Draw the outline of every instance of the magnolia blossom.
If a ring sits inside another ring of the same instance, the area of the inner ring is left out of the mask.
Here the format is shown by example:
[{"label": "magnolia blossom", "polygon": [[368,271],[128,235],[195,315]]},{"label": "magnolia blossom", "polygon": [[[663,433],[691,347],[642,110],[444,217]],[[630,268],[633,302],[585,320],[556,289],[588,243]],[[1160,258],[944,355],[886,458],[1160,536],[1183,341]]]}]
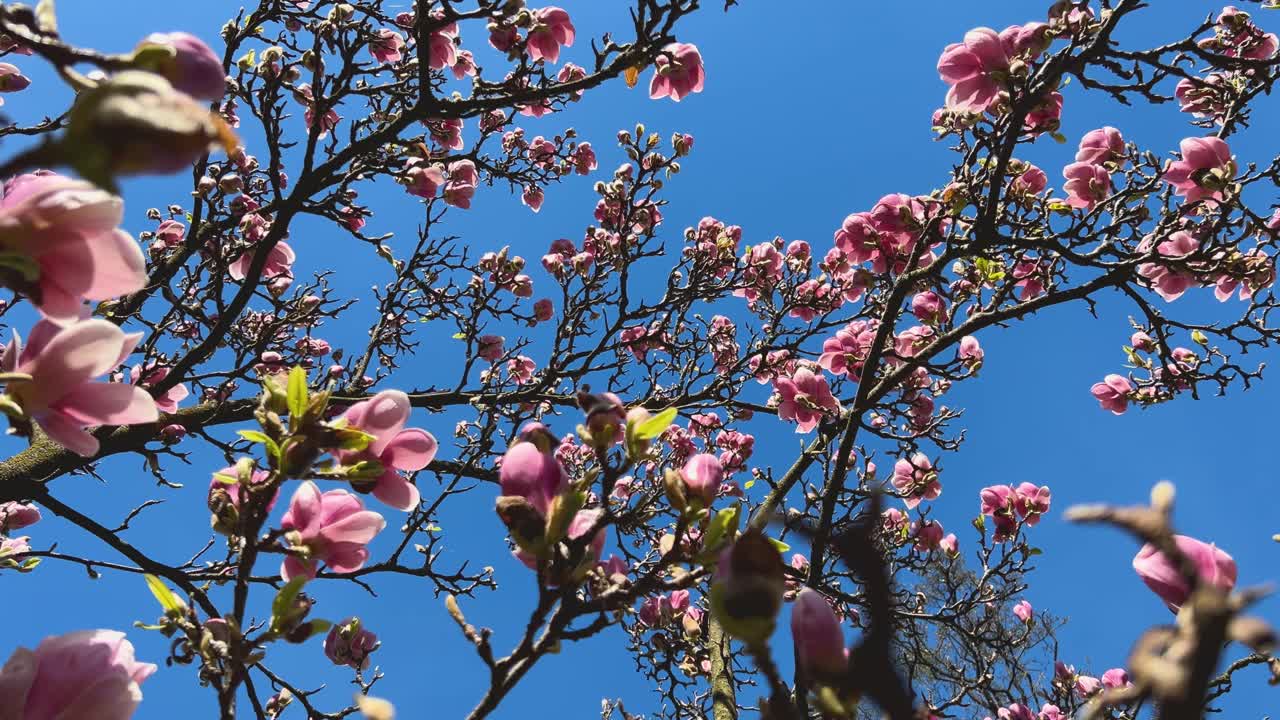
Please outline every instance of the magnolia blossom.
[{"label": "magnolia blossom", "polygon": [[843,632],[839,620],[826,598],[812,588],[804,587],[796,596],[791,615],[791,631],[796,650],[796,657],[801,666],[812,675],[837,677],[844,672],[847,663]]},{"label": "magnolia blossom", "polygon": [[[273,282],[282,282],[286,288],[293,278],[292,267],[296,259],[296,254],[286,242],[279,241],[269,249],[265,262],[258,277]],[[242,281],[247,278],[252,268],[253,261],[257,251],[252,247],[242,253],[232,262],[228,266],[228,273],[233,280]]]},{"label": "magnolia blossom", "polygon": [[[1186,290],[1199,284],[1195,276],[1184,268],[1180,269],[1160,263],[1143,263],[1137,267],[1138,274],[1147,279],[1157,293],[1166,301],[1171,302],[1182,296]],[[1176,231],[1156,246],[1157,253],[1163,257],[1180,258],[1196,252],[1200,249],[1200,242],[1189,233],[1184,231]],[[1142,252],[1149,252],[1152,241],[1149,237],[1137,249]]]},{"label": "magnolia blossom", "polygon": [[1108,670],[1102,675],[1101,680],[1104,687],[1114,689],[1126,687],[1132,684],[1126,671],[1122,668],[1113,668]]},{"label": "magnolia blossom", "polygon": [[1017,603],[1013,608],[1012,613],[1021,621],[1025,623],[1030,623],[1034,615],[1034,611],[1030,602],[1024,599]]},{"label": "magnolia blossom", "polygon": [[391,29],[381,29],[370,42],[369,47],[370,54],[380,63],[396,63],[402,59],[405,42],[403,36]]},{"label": "magnolia blossom", "polygon": [[779,394],[778,414],[781,419],[798,422],[796,433],[806,433],[812,431],[819,423],[824,416],[839,413],[841,409],[840,404],[831,393],[826,378],[819,374],[815,374],[807,368],[802,367],[791,377],[778,377],[773,380],[774,388]]},{"label": "magnolia blossom", "polygon": [[44,315],[66,321],[79,317],[85,300],[102,301],[140,290],[146,283],[145,259],[140,248],[128,234],[118,228],[124,211],[121,199],[88,183],[44,172],[18,176],[5,184],[3,197],[0,201],[0,249],[30,258],[38,268],[38,277],[28,286],[19,287]]},{"label": "magnolia blossom", "polygon": [[340,458],[346,465],[364,460],[375,460],[381,463],[384,472],[373,482],[371,493],[384,503],[401,510],[410,511],[420,503],[419,489],[400,473],[418,471],[427,467],[434,458],[438,447],[436,439],[429,433],[419,428],[404,428],[412,410],[407,394],[397,390],[386,390],[349,408],[344,416],[351,427],[372,435],[374,439],[367,448],[359,452],[338,452]]},{"label": "magnolia blossom", "polygon": [[[30,86],[30,79],[21,73],[19,68],[9,63],[0,62],[0,93],[18,92],[25,89]],[[3,105],[3,99],[0,97],[0,105]]]},{"label": "magnolia blossom", "polygon": [[132,717],[143,697],[139,686],[156,671],[157,665],[137,661],[131,644],[123,633],[110,630],[89,630],[45,638],[33,651],[19,646],[0,670],[0,718],[7,720],[70,720],[82,718],[97,720],[127,720]]},{"label": "magnolia blossom", "polygon": [[673,43],[666,46],[654,62],[655,73],[650,84],[650,99],[657,99],[668,97],[678,102],[689,94],[698,93],[703,90],[705,76],[702,58],[696,46],[692,44],[682,43]]},{"label": "magnolia blossom", "polygon": [[167,50],[168,54],[156,53],[146,66],[166,78],[174,88],[199,100],[214,101],[222,98],[226,89],[226,74],[222,65],[222,59],[205,43],[197,37],[185,32],[149,34],[135,49],[135,53],[151,49]]},{"label": "magnolia blossom", "polygon": [[[1132,564],[1142,581],[1166,603],[1170,610],[1176,613],[1189,596],[1192,589],[1175,564],[1151,544],[1146,544],[1134,558]],[[1236,563],[1230,555],[1213,545],[1188,536],[1178,535],[1173,538],[1179,550],[1192,562],[1202,583],[1229,591],[1235,586],[1237,571]]]},{"label": "magnolia blossom", "polygon": [[910,457],[898,460],[895,464],[892,484],[904,497],[904,502],[908,508],[915,508],[924,500],[933,500],[940,496],[942,488],[937,471],[928,457],[921,453],[916,453]]},{"label": "magnolia blossom", "polygon": [[[146,388],[159,383],[167,377],[170,371],[168,367],[152,365],[145,368],[141,365],[135,365],[130,371],[130,379],[133,384]],[[159,412],[172,413],[177,411],[180,402],[191,394],[184,384],[176,384],[154,399]]]},{"label": "magnolia blossom", "polygon": [[681,472],[686,488],[690,495],[701,500],[704,507],[709,507],[718,493],[725,474],[723,465],[716,455],[705,453],[700,453],[689,458]]},{"label": "magnolia blossom", "polygon": [[523,428],[516,442],[512,444],[502,458],[499,474],[502,495],[524,498],[531,506],[545,516],[549,511],[552,501],[568,487],[568,476],[554,452],[555,439],[547,428],[539,423],[531,423]]},{"label": "magnolia blossom", "polygon": [[988,109],[998,98],[1009,67],[1010,59],[1005,47],[996,31],[984,26],[967,32],[962,43],[947,45],[938,61],[937,68],[941,79],[951,86],[946,96],[946,106],[950,109],[979,113]]},{"label": "magnolia blossom", "polygon": [[1113,127],[1106,126],[1089,132],[1082,137],[1075,158],[1077,162],[1097,165],[1116,164],[1123,158],[1125,150],[1125,143],[1119,130]]},{"label": "magnolia blossom", "polygon": [[530,59],[534,61],[544,60],[553,63],[558,61],[561,47],[572,47],[575,37],[575,29],[567,12],[563,8],[551,6],[534,10],[531,13],[533,24],[528,32],[527,49]]},{"label": "magnolia blossom", "polygon": [[54,441],[83,456],[92,456],[98,452],[100,442],[84,428],[99,425],[128,425],[155,422],[159,417],[155,402],[145,390],[134,385],[93,381],[119,365],[141,338],[141,333],[126,334],[116,325],[105,320],[92,319],[61,325],[45,319],[34,324],[24,348],[16,332],[0,360],[0,371],[30,375],[31,380],[10,380],[6,386],[6,393]]},{"label": "magnolia blossom", "polygon": [[957,357],[967,365],[972,370],[978,370],[982,365],[985,353],[978,340],[973,336],[964,336],[960,341],[957,353]]},{"label": "magnolia blossom", "polygon": [[1118,374],[1110,374],[1105,377],[1103,382],[1094,384],[1091,389],[1091,393],[1100,403],[1102,409],[1109,410],[1117,415],[1123,414],[1127,409],[1130,395],[1134,389],[1128,379]]},{"label": "magnolia blossom", "polygon": [[1074,208],[1091,210],[1109,195],[1112,187],[1110,173],[1104,166],[1085,162],[1077,162],[1064,167],[1063,174],[1066,181],[1062,189],[1067,193],[1067,204]]},{"label": "magnolia blossom", "polygon": [[324,652],[326,657],[336,665],[343,665],[359,670],[367,669],[370,663],[369,655],[379,647],[377,636],[363,627],[360,619],[352,617],[332,626],[324,642]]},{"label": "magnolia blossom", "polygon": [[1185,197],[1188,204],[1203,200],[1222,200],[1223,191],[1234,179],[1237,168],[1236,163],[1226,142],[1215,136],[1200,138],[1186,138],[1179,143],[1182,159],[1168,164],[1162,178],[1174,187],[1176,194]]},{"label": "magnolia blossom", "polygon": [[0,503],[0,534],[7,533],[29,527],[40,521],[41,514],[38,508],[31,504],[10,501]]},{"label": "magnolia blossom", "polygon": [[341,573],[352,572],[362,567],[370,556],[365,546],[385,527],[385,521],[379,513],[365,510],[362,501],[355,495],[341,488],[322,493],[313,481],[305,481],[291,498],[289,508],[281,522],[281,529],[287,531],[285,537],[292,551],[281,564],[281,575],[287,581],[297,577],[315,578],[319,563],[323,562],[331,571]]}]

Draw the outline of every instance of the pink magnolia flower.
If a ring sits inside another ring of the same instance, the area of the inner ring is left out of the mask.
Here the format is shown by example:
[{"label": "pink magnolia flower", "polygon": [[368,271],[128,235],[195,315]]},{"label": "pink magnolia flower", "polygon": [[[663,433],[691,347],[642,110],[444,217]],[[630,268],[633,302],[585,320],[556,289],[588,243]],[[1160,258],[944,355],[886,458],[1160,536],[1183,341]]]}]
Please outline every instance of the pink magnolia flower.
[{"label": "pink magnolia flower", "polygon": [[[1142,581],[1166,603],[1170,610],[1176,613],[1190,595],[1190,587],[1175,565],[1152,545],[1148,544],[1142,547],[1131,563]],[[1188,536],[1178,535],[1174,539],[1178,548],[1194,565],[1201,582],[1228,591],[1235,586],[1237,571],[1236,563],[1230,555],[1213,545]]]},{"label": "pink magnolia flower", "polygon": [[[457,65],[461,60],[461,55],[454,44],[458,36],[458,23],[450,23],[443,27],[436,29],[428,39],[428,54],[426,54],[426,62],[432,70],[442,70],[449,65]],[[475,74],[475,63],[471,59],[471,53],[466,53],[467,63],[470,63],[470,74]],[[458,67],[453,67],[453,76],[460,79],[467,74],[467,68],[463,67],[462,74],[458,74]]]},{"label": "pink magnolia flower", "polygon": [[1237,167],[1228,145],[1221,139],[1211,136],[1202,138],[1185,138],[1180,144],[1182,159],[1167,164],[1163,179],[1174,187],[1177,195],[1184,196],[1189,204],[1206,199],[1221,200],[1225,189],[1235,177]]},{"label": "pink magnolia flower", "polygon": [[701,499],[703,507],[710,507],[718,493],[725,474],[723,465],[716,455],[701,453],[692,456],[685,464],[681,473],[685,485],[691,496]]},{"label": "pink magnolia flower", "polygon": [[1124,157],[1125,145],[1121,132],[1114,127],[1107,126],[1087,132],[1082,138],[1075,158],[1077,162],[1099,165],[1116,164]]},{"label": "pink magnolia flower", "polygon": [[41,514],[38,508],[31,504],[9,501],[0,504],[0,534],[5,534],[34,525],[41,519]]},{"label": "pink magnolia flower", "polygon": [[533,10],[531,14],[534,25],[528,30],[527,47],[530,59],[534,61],[545,60],[553,63],[558,62],[561,46],[568,47],[572,46],[575,38],[575,29],[567,12],[559,7],[552,6]]},{"label": "pink magnolia flower", "polygon": [[702,58],[695,44],[673,43],[663,48],[663,52],[654,61],[655,72],[650,85],[650,99],[659,99],[667,97],[678,102],[690,94],[702,92],[704,84],[705,76]]},{"label": "pink magnolia flower", "polygon": [[380,63],[397,63],[403,58],[403,50],[405,43],[403,36],[391,29],[381,29],[370,42],[368,47],[371,55]]},{"label": "pink magnolia flower", "polygon": [[934,325],[946,322],[949,316],[945,299],[930,290],[916,295],[912,299],[911,308],[914,315],[923,322]]},{"label": "pink magnolia flower", "polygon": [[931,551],[939,548],[944,536],[944,530],[941,524],[935,521],[931,520],[913,523],[912,535],[915,540],[915,549],[925,552]]},{"label": "pink magnolia flower", "polygon": [[430,164],[424,163],[415,158],[410,160],[401,181],[405,184],[407,192],[412,195],[425,198],[434,198],[446,182],[443,169],[439,164]]},{"label": "pink magnolia flower", "polygon": [[1175,88],[1175,96],[1179,102],[1181,111],[1192,114],[1196,117],[1211,117],[1218,119],[1225,115],[1229,107],[1231,99],[1230,79],[1222,73],[1213,72],[1200,79],[1182,78]]},{"label": "pink magnolia flower", "polygon": [[997,716],[998,720],[1036,720],[1035,713],[1029,708],[1018,703],[1014,703],[1005,708],[1002,708],[997,711]]},{"label": "pink magnolia flower", "polygon": [[1067,203],[1070,207],[1091,210],[1109,195],[1112,187],[1110,173],[1104,166],[1085,162],[1075,162],[1065,167],[1063,173],[1065,181],[1063,189],[1067,194]]},{"label": "pink magnolia flower", "polygon": [[937,67],[941,79],[951,86],[946,97],[946,105],[949,109],[978,113],[983,112],[998,100],[1010,60],[1005,46],[997,32],[984,26],[967,32],[962,43],[955,43],[947,46],[938,60]]},{"label": "pink magnolia flower", "polygon": [[540,211],[544,201],[544,191],[538,185],[529,185],[524,188],[521,198],[522,203],[536,213]]},{"label": "pink magnolia flower", "polygon": [[1022,171],[1011,183],[1011,188],[1016,195],[1029,196],[1036,195],[1044,191],[1048,184],[1048,179],[1046,173],[1038,167],[1028,163]]},{"label": "pink magnolia flower", "polygon": [[[29,78],[22,74],[19,68],[9,63],[4,62],[0,62],[0,93],[19,92],[29,87],[31,82]],[[3,105],[3,99],[0,97],[0,105]]]},{"label": "pink magnolia flower", "polygon": [[355,495],[341,488],[322,493],[313,481],[305,481],[291,497],[289,508],[281,522],[281,528],[287,532],[285,538],[296,554],[289,554],[282,563],[281,574],[286,581],[296,577],[315,578],[319,563],[323,562],[330,571],[341,573],[352,572],[364,566],[369,556],[366,546],[385,526],[385,521],[379,513],[365,510],[362,501]]},{"label": "pink magnolia flower", "polygon": [[[268,252],[266,260],[258,277],[271,283],[280,282],[286,287],[293,278],[292,266],[296,260],[296,255],[290,246],[285,242],[279,240]],[[240,254],[233,262],[228,265],[228,273],[232,279],[239,281],[245,280],[252,268],[253,259],[256,253],[255,249],[251,247]]]},{"label": "pink magnolia flower", "polygon": [[464,209],[469,209],[479,181],[479,177],[474,162],[468,159],[464,159],[450,164],[448,168],[448,179],[444,191],[444,199],[447,204]]},{"label": "pink magnolia flower", "polygon": [[1029,482],[1023,482],[1015,489],[1014,508],[1019,516],[1025,518],[1027,526],[1037,525],[1041,516],[1049,511],[1051,500],[1051,490],[1046,486],[1038,486]]},{"label": "pink magnolia flower", "polygon": [[44,315],[61,320],[72,320],[79,317],[85,300],[102,301],[140,290],[146,283],[145,259],[140,248],[128,234],[118,228],[123,212],[122,200],[88,183],[45,172],[20,175],[4,184],[4,197],[0,201],[0,249],[30,257],[39,266],[39,277],[28,287],[20,287]]},{"label": "pink magnolia flower", "polygon": [[[209,499],[212,507],[215,498],[224,497],[229,504],[237,510],[241,508],[245,493],[245,489],[240,482],[240,468],[234,465],[215,471],[211,477],[209,491]],[[254,469],[249,473],[248,480],[250,486],[261,486],[270,479],[270,474],[267,470]],[[274,507],[279,495],[278,487],[267,503],[268,512]]]},{"label": "pink magnolia flower", "polygon": [[[130,380],[134,384],[145,388],[159,383],[167,377],[171,369],[167,367],[151,364],[144,369],[142,365],[135,365],[130,372]],[[180,402],[191,394],[184,384],[177,384],[167,390],[154,400],[159,412],[172,413],[177,411]]]},{"label": "pink magnolia flower", "polygon": [[499,477],[502,495],[522,497],[533,507],[544,515],[548,513],[552,501],[568,487],[568,477],[563,466],[555,455],[556,441],[547,428],[539,423],[532,423],[522,428],[518,440],[512,444],[503,457],[499,471]]},{"label": "pink magnolia flower", "polygon": [[1069,720],[1068,716],[1064,714],[1058,706],[1046,702],[1042,707],[1037,720]]},{"label": "pink magnolia flower", "polygon": [[949,533],[938,543],[938,547],[949,556],[954,557],[959,556],[959,545],[957,536],[953,533]]},{"label": "pink magnolia flower", "polygon": [[1013,608],[1012,612],[1018,619],[1024,623],[1030,623],[1034,616],[1034,612],[1033,607],[1030,602],[1024,599],[1017,603]]},{"label": "pink magnolia flower", "polygon": [[25,348],[16,332],[0,360],[0,370],[30,375],[32,380],[11,380],[5,391],[51,439],[78,454],[88,457],[98,453],[99,441],[84,428],[99,425],[128,425],[155,422],[159,417],[155,402],[145,390],[130,384],[98,382],[92,380],[116,368],[136,345],[142,334],[126,334],[115,324],[97,318],[62,325],[46,320],[38,321],[32,328]]},{"label": "pink magnolia flower", "polygon": [[404,428],[412,410],[407,394],[397,390],[386,390],[349,408],[344,416],[350,426],[373,436],[374,440],[365,450],[358,452],[342,452],[338,454],[344,464],[352,464],[361,460],[377,460],[383,465],[384,473],[374,481],[371,491],[379,500],[395,508],[407,511],[418,506],[420,499],[419,490],[400,472],[414,472],[426,468],[434,458],[438,447],[436,439],[429,433],[419,428]]},{"label": "pink magnolia flower", "polygon": [[142,699],[140,685],[156,671],[157,665],[137,661],[131,644],[123,633],[110,630],[91,630],[47,637],[32,651],[19,646],[0,670],[0,696],[3,700],[2,717],[15,720],[51,720],[79,718],[92,718],[96,720],[127,720],[132,717]]},{"label": "pink magnolia flower", "polygon": [[1131,335],[1130,344],[1135,351],[1150,352],[1154,352],[1158,347],[1156,341],[1148,334],[1141,331],[1137,331]]},{"label": "pink magnolia flower", "polygon": [[824,416],[839,413],[841,409],[840,404],[831,393],[826,378],[803,367],[798,369],[792,377],[776,377],[773,382],[774,388],[780,395],[780,402],[778,406],[779,417],[784,420],[791,420],[798,423],[797,433],[806,433],[814,430]]},{"label": "pink magnolia flower", "polygon": [[825,597],[811,588],[805,587],[797,594],[792,608],[790,624],[798,663],[812,676],[840,676],[845,670],[847,662],[843,631],[839,620]]},{"label": "pink magnolia flower", "polygon": [[324,642],[324,655],[336,665],[343,665],[360,670],[366,669],[370,663],[369,655],[379,647],[377,635],[365,629],[359,619],[352,617],[332,626]]},{"label": "pink magnolia flower", "polygon": [[1091,697],[1102,689],[1101,681],[1096,677],[1085,675],[1080,675],[1076,677],[1074,687],[1075,691],[1080,697],[1085,698]]},{"label": "pink magnolia flower", "polygon": [[835,336],[825,340],[818,362],[820,366],[835,375],[848,375],[856,381],[860,381],[862,368],[875,338],[877,325],[874,321],[855,321],[837,332]]},{"label": "pink magnolia flower", "polygon": [[1105,377],[1103,382],[1094,384],[1091,389],[1091,394],[1100,402],[1102,409],[1109,410],[1117,415],[1123,414],[1127,409],[1130,394],[1134,389],[1128,379],[1120,375],[1110,374]]},{"label": "pink magnolia flower", "polygon": [[933,500],[940,496],[942,489],[938,474],[929,458],[921,453],[916,453],[910,457],[898,460],[895,464],[892,484],[904,497],[904,502],[909,509],[917,507],[924,500]]},{"label": "pink magnolia flower", "polygon": [[149,68],[167,79],[174,88],[199,100],[214,101],[222,98],[226,89],[226,77],[221,58],[210,47],[197,37],[185,32],[157,33],[149,35],[135,48],[135,52],[151,47],[169,48],[173,55],[156,60]]},{"label": "pink magnolia flower", "polygon": [[482,335],[477,340],[478,347],[477,354],[480,357],[492,363],[497,361],[504,353],[504,347],[505,337],[494,335]]},{"label": "pink magnolia flower", "polygon": [[984,356],[984,352],[980,345],[978,340],[973,336],[965,336],[961,339],[956,356],[967,365],[972,370],[976,370],[980,368],[983,362]]},{"label": "pink magnolia flower", "polygon": [[1101,678],[1102,685],[1107,688],[1115,689],[1130,686],[1131,682],[1127,673],[1123,668],[1113,668],[1105,671]]},{"label": "pink magnolia flower", "polygon": [[535,363],[531,358],[521,355],[507,361],[507,369],[508,373],[514,382],[518,385],[523,385],[532,381],[536,367]]},{"label": "pink magnolia flower", "polygon": [[[1186,290],[1199,284],[1195,276],[1184,268],[1179,269],[1160,263],[1143,263],[1137,268],[1139,275],[1147,279],[1158,294],[1166,301],[1171,302],[1182,296]],[[1176,231],[1155,247],[1160,256],[1174,258],[1181,258],[1200,250],[1200,243],[1194,236],[1184,231]],[[1142,252],[1148,252],[1153,241],[1149,238],[1139,245],[1138,250]]]}]

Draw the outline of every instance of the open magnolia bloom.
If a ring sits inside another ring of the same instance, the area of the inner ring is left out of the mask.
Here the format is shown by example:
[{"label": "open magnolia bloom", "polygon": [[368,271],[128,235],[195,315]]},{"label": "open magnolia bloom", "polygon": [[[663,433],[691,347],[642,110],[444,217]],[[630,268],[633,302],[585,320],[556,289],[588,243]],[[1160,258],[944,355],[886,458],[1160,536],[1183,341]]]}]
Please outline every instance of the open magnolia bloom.
[{"label": "open magnolia bloom", "polygon": [[99,319],[87,319],[63,325],[50,320],[41,320],[34,325],[24,346],[16,332],[5,350],[0,366],[4,372],[27,377],[10,379],[6,384],[6,396],[20,412],[21,417],[33,421],[54,441],[83,456],[91,456],[98,452],[99,442],[85,428],[102,425],[126,425],[155,422],[159,417],[155,401],[144,389],[132,384],[104,382],[95,380],[120,365],[140,339],[141,334],[127,334],[115,324]]}]

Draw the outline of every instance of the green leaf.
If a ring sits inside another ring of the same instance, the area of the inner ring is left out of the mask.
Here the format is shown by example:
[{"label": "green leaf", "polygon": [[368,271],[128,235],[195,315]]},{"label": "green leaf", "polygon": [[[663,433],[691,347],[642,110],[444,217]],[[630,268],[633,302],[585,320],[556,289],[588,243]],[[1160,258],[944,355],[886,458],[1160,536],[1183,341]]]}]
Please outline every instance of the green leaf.
[{"label": "green leaf", "polygon": [[243,438],[251,442],[265,444],[272,441],[269,437],[260,431],[252,430],[240,430],[236,433]]},{"label": "green leaf", "polygon": [[711,520],[703,537],[703,547],[705,552],[711,552],[716,550],[737,531],[740,512],[740,506],[736,504],[731,507],[720,511]]},{"label": "green leaf", "polygon": [[289,413],[291,418],[296,417],[300,418],[306,412],[308,404],[308,389],[306,372],[301,366],[294,366],[290,372],[287,388],[287,400]]},{"label": "green leaf", "polygon": [[361,451],[365,449],[375,440],[374,436],[356,429],[349,428],[340,430],[336,433],[337,447],[342,450],[351,451]]},{"label": "green leaf", "polygon": [[185,612],[187,606],[157,577],[150,574],[144,574],[144,578],[151,593],[164,609],[166,615],[171,614],[180,614]]},{"label": "green leaf", "polygon": [[659,436],[674,422],[678,415],[678,408],[671,407],[638,424],[634,432],[635,437],[642,440],[651,440]]},{"label": "green leaf", "polygon": [[301,576],[293,579],[283,586],[273,599],[272,606],[271,631],[278,633],[282,631],[285,621],[290,620],[288,614],[292,613],[296,600],[308,578]]},{"label": "green leaf", "polygon": [[452,335],[452,339],[459,340],[464,340],[467,338],[467,334],[464,332],[459,332]]},{"label": "green leaf", "polygon": [[770,537],[766,539],[778,549],[779,553],[785,553],[791,549],[790,545],[778,539]]},{"label": "green leaf", "polygon": [[0,267],[14,272],[20,275],[25,282],[35,282],[39,279],[41,272],[38,263],[30,257],[21,253],[0,253]]}]

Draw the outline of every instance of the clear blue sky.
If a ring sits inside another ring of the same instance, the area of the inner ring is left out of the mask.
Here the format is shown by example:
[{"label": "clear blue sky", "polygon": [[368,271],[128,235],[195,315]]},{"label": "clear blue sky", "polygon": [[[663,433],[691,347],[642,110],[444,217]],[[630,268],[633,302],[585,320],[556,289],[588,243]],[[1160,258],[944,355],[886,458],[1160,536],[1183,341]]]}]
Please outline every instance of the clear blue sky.
[{"label": "clear blue sky", "polygon": [[[970,28],[1040,20],[1047,2],[787,3],[748,0],[727,15],[711,9],[685,24],[681,39],[699,44],[707,64],[707,91],[680,104],[654,102],[615,83],[568,112],[527,124],[530,136],[572,125],[597,148],[606,172],[622,160],[611,138],[639,119],[665,136],[676,129],[696,135],[696,149],[668,190],[667,239],[676,247],[682,230],[706,214],[743,226],[748,243],[781,236],[808,240],[823,253],[841,219],[890,192],[924,193],[944,183],[951,158],[931,136],[928,117],[946,91],[934,68],[939,51]],[[1177,483],[1181,530],[1217,543],[1237,557],[1243,585],[1276,580],[1274,461],[1268,456],[1280,387],[1265,382],[1249,393],[1172,404],[1118,418],[1098,410],[1087,388],[1124,362],[1128,307],[1108,298],[1096,320],[1077,307],[1042,314],[1027,324],[981,337],[988,358],[980,379],[960,384],[944,402],[966,409],[967,444],[942,460],[944,492],[935,513],[970,548],[979,487],[1027,480],[1053,487],[1054,508],[1032,537],[1046,551],[1027,596],[1035,606],[1071,619],[1061,636],[1064,658],[1099,672],[1122,662],[1139,628],[1171,617],[1131,572],[1134,542],[1108,530],[1073,527],[1060,520],[1061,509],[1085,501],[1139,502],[1158,479]],[[389,670],[376,693],[394,700],[404,718],[464,716],[483,693],[484,669],[426,587],[395,578],[379,582],[379,598],[333,584],[314,587],[320,617],[364,614],[385,643],[374,659]],[[143,498],[163,497],[166,505],[143,514],[126,537],[162,559],[184,560],[206,540],[205,488],[214,460],[197,453],[190,468],[171,467],[181,491],[157,490],[136,457],[104,464],[105,486],[88,477],[60,478],[53,490],[111,526]],[[0,575],[0,593],[25,615],[10,618],[0,655],[49,635],[87,627],[128,628],[158,612],[138,578],[109,575],[91,583],[80,569],[47,561],[33,576]],[[496,717],[587,717],[598,713],[601,697],[623,697],[634,710],[650,709],[654,701],[614,634],[606,634],[541,663],[508,699]],[[534,597],[528,574],[508,558],[489,488],[481,488],[440,517],[449,557],[496,567],[502,588],[463,605],[473,624],[492,627],[497,650],[511,646]],[[471,213],[454,215],[451,228],[481,251],[506,245],[534,260],[554,238],[579,236],[594,207],[589,181],[576,178],[550,191],[543,212],[535,217],[500,190],[482,193]],[[73,42],[121,52],[150,31],[189,30],[212,40],[239,3],[60,0],[63,32]],[[1127,110],[1070,86],[1063,118],[1069,147],[1045,139],[1025,158],[1039,163],[1056,183],[1081,133],[1106,123],[1155,152],[1169,152],[1186,135],[1200,134],[1171,106]],[[139,719],[169,718],[180,707],[191,717],[212,717],[213,693],[195,685],[193,667],[163,668],[145,686]],[[1120,38],[1148,44],[1175,38],[1221,6],[1181,0],[1144,11]],[[317,643],[271,650],[270,664],[312,685],[330,683],[336,703],[348,674],[329,666]],[[588,39],[623,23],[624,2],[562,0],[577,24],[580,42],[561,59],[587,64]],[[125,184],[128,230],[146,230],[145,208],[185,201],[178,180],[134,180]],[[1275,152],[1276,102],[1265,98],[1255,115],[1255,130],[1231,142],[1240,160],[1266,162]],[[417,208],[395,187],[363,194],[380,210],[368,231],[413,232]],[[4,109],[24,120],[65,94],[36,62],[18,59],[37,82],[27,92],[7,97]],[[51,519],[29,530],[35,544],[112,559],[110,553],[76,529]],[[1277,705],[1259,672],[1245,673],[1227,705],[1231,718],[1257,717]],[[291,237],[303,272],[331,268],[335,238],[302,228]],[[386,265],[344,254],[342,287],[364,294]],[[794,457],[798,439],[780,431],[760,440],[755,464],[785,466]],[[433,354],[404,360],[398,387],[425,387],[442,368]],[[362,338],[371,307],[355,308],[327,337],[337,345]],[[128,630],[141,658],[159,662],[168,643],[157,634]],[[415,419],[441,439],[448,458],[452,419],[423,416]],[[1280,15],[1257,12],[1263,27],[1280,30]],[[483,33],[463,28],[466,46],[484,45]],[[1188,298],[1179,301],[1213,313],[1216,302]],[[1280,621],[1272,600],[1261,611]],[[550,282],[538,268],[534,282]]]}]

